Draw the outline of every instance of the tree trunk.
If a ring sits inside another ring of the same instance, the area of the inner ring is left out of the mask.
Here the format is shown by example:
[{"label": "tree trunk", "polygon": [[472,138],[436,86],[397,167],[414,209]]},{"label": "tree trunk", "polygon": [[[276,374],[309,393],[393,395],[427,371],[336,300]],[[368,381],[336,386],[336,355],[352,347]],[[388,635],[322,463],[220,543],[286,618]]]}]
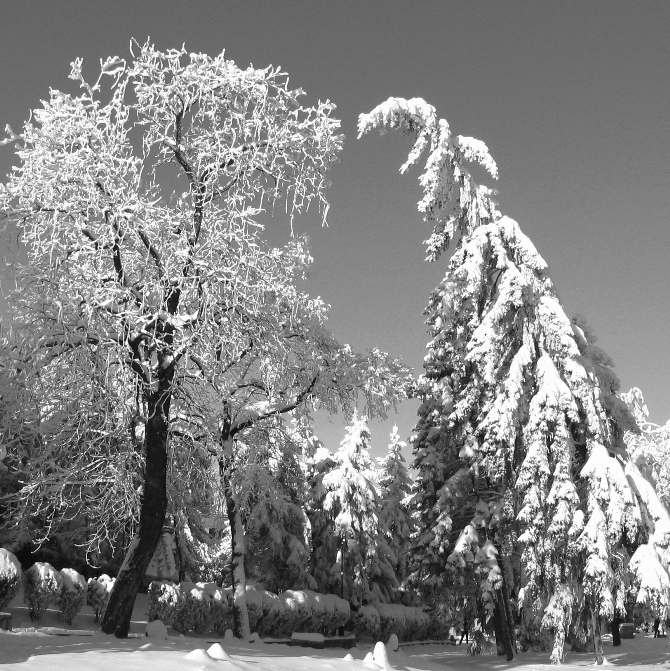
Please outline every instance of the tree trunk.
[{"label": "tree trunk", "polygon": [[246,599],[246,578],[244,562],[245,558],[245,540],[244,529],[240,512],[232,495],[232,490],[228,477],[224,475],[224,486],[226,506],[231,530],[232,558],[233,614],[235,636],[242,639],[247,639],[251,636]]},{"label": "tree trunk", "polygon": [[139,530],[131,542],[120,570],[117,576],[101,626],[103,632],[121,638],[128,637],[133,606],[149,563],[155,551],[161,536],[167,507],[167,494],[166,490],[168,421],[171,396],[171,376],[165,376],[159,385],[159,390],[151,397],[149,405],[149,418],[146,425],[145,434],[146,459],[145,466],[144,491],[141,505]]},{"label": "tree trunk", "polygon": [[504,585],[499,589],[495,591],[495,600],[493,617],[497,651],[498,655],[505,655],[507,661],[511,661],[514,657],[514,653],[512,643],[510,636],[510,630],[505,603]]},{"label": "tree trunk", "polygon": [[594,652],[597,665],[602,665],[604,661],[604,655],[600,627],[600,621],[594,606],[593,608],[591,618],[592,637],[594,646]]},{"label": "tree trunk", "polygon": [[612,636],[612,640],[613,646],[621,646],[621,640],[620,636],[619,627],[621,623],[621,619],[618,615],[613,618],[611,622]]}]

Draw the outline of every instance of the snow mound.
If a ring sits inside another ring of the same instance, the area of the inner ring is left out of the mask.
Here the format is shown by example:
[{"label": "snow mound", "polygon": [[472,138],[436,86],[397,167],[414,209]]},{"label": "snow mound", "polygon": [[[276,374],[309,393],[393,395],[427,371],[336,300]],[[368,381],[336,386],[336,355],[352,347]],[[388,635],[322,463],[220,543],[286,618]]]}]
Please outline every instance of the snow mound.
[{"label": "snow mound", "polygon": [[230,656],[223,648],[220,643],[215,643],[207,650],[207,654],[214,659],[219,660],[231,660]]},{"label": "snow mound", "polygon": [[168,634],[167,629],[164,623],[160,620],[155,620],[148,623],[145,630],[145,637],[166,640],[168,639]]},{"label": "snow mound", "polygon": [[388,652],[386,646],[382,641],[378,641],[375,645],[373,652],[373,659],[374,663],[383,668],[389,668],[391,665],[388,656]]},{"label": "snow mound", "polygon": [[185,655],[185,658],[192,661],[201,662],[210,662],[214,660],[204,649],[200,648],[192,651]]},{"label": "snow mound", "polygon": [[345,661],[350,662],[355,661],[353,655],[352,657],[351,653],[347,653],[343,659],[343,661]]}]

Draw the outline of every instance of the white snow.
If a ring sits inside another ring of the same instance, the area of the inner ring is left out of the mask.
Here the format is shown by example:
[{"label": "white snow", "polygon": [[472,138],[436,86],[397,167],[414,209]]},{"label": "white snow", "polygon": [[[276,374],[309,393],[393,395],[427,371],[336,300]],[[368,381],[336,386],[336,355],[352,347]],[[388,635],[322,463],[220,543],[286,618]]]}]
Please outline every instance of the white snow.
[{"label": "white snow", "polygon": [[[145,638],[143,633],[147,625],[148,600],[145,594],[139,596],[133,613],[130,638],[120,639],[102,634],[94,621],[93,609],[86,605],[77,616],[67,636],[48,635],[33,628],[19,593],[8,607],[13,616],[14,632],[0,631],[0,670],[5,671],[194,671],[370,671],[386,668],[401,671],[499,671],[501,660],[495,655],[471,656],[466,654],[466,645],[421,644],[402,647],[396,652],[382,643],[362,642],[348,652],[336,648],[326,649],[298,648],[283,644],[251,645],[247,642],[229,637],[218,641],[212,636],[175,636],[171,629],[167,640]],[[613,665],[639,666],[664,668],[667,657],[668,639],[637,633],[635,638],[625,640],[620,648],[613,648],[609,638],[605,636],[605,656]],[[512,663],[517,671],[534,671],[549,664],[549,652],[520,653]],[[564,667],[568,670],[594,668],[593,653],[578,654],[567,652]],[[43,629],[52,624],[63,625],[57,618],[56,606],[52,606],[42,617]],[[80,630],[92,630],[94,635],[77,635]]]}]

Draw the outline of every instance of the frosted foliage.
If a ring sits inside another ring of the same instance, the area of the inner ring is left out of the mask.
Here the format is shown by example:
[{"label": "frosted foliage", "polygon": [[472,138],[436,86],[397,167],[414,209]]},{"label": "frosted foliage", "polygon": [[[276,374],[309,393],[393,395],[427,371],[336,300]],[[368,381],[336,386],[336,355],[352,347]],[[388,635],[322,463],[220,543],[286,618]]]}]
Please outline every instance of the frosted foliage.
[{"label": "frosted foliage", "polygon": [[650,541],[670,552],[670,515],[667,508],[662,502],[651,483],[644,477],[634,463],[630,462],[626,464],[625,472],[631,487],[637,496],[642,513],[642,520],[649,535]]},{"label": "frosted foliage", "polygon": [[626,404],[637,419],[638,426],[636,431],[629,431],[626,435],[626,441],[631,461],[636,465],[640,472],[651,484],[666,508],[670,508],[670,421],[662,426],[652,423],[648,421],[648,410],[641,391],[634,387],[627,394],[622,394],[621,398]]},{"label": "frosted foliage", "polygon": [[[10,356],[31,395],[21,407],[39,417],[41,445],[50,444],[51,453],[26,454],[26,444],[15,441],[6,448],[13,468],[29,459],[34,476],[16,504],[17,519],[38,515],[52,521],[71,505],[87,512],[95,533],[91,546],[115,539],[126,519],[136,525],[140,490],[135,476],[143,469],[141,444],[155,405],[174,400],[186,417],[190,407],[202,408],[204,396],[194,392],[206,382],[223,389],[238,376],[250,342],[261,342],[290,360],[294,355],[287,343],[296,323],[308,322],[301,335],[320,337],[327,306],[294,289],[312,259],[301,239],[276,250],[261,240],[263,212],[276,207],[292,216],[314,204],[326,215],[326,172],[342,146],[333,105],[326,101],[309,108],[300,104],[302,91],[289,89],[287,75],[277,68],[239,68],[223,54],[213,57],[180,49],[161,52],[148,43],[134,46],[133,60],[107,59],[96,82],[84,80],[80,58],[73,63],[70,77],[81,86],[79,96],[54,90],[13,139],[20,164],[0,191],[0,207],[17,227],[27,258],[15,268],[20,289],[12,297],[18,343]],[[260,367],[265,352],[256,352],[251,369],[273,394],[283,381]],[[352,377],[371,362],[367,355],[356,359],[334,343],[334,356],[352,361]],[[195,481],[197,458],[189,454],[180,475],[181,483]],[[318,365],[314,360],[298,379],[300,389],[310,385]],[[252,414],[273,409],[265,397],[253,399]],[[380,367],[387,363],[382,354],[373,356]],[[385,401],[377,395],[370,403],[382,407]]]},{"label": "frosted foliage", "polygon": [[639,545],[631,558],[629,566],[637,592],[636,601],[647,609],[646,615],[663,619],[669,617],[670,601],[670,577],[667,564],[663,563],[653,543]]},{"label": "frosted foliage", "polygon": [[380,498],[374,482],[375,476],[369,451],[370,435],[366,420],[354,414],[352,421],[328,471],[322,476],[320,486],[322,494],[319,498],[323,510],[333,522],[338,547],[336,564],[331,568],[331,574],[343,574],[346,586],[346,596],[356,604],[361,604],[363,598],[370,599],[373,595],[379,600],[390,599],[390,591],[398,587],[393,564],[396,558],[380,528]]},{"label": "frosted foliage", "polygon": [[[621,432],[635,423],[617,394],[619,387],[608,357],[593,344],[595,340],[582,318],[570,320],[557,299],[542,258],[515,221],[504,216],[491,223],[482,223],[462,239],[449,264],[447,274],[432,295],[426,311],[431,338],[418,388],[423,396],[413,447],[418,475],[413,498],[419,526],[415,578],[428,581],[440,573],[440,558],[446,553],[453,568],[450,581],[474,580],[485,594],[482,572],[471,573],[475,565],[459,549],[465,528],[485,541],[483,529],[495,530],[507,558],[518,552],[522,568],[517,602],[531,613],[545,606],[562,584],[570,590],[583,583],[586,588],[576,599],[591,599],[600,613],[612,615],[623,579],[625,558],[618,553],[624,538],[633,539],[640,523],[636,503],[619,460],[626,455]],[[554,631],[557,651],[560,636],[565,636],[565,628]],[[519,526],[513,543],[505,530]],[[523,635],[531,636],[524,619]]]},{"label": "frosted foliage", "polygon": [[468,233],[476,228],[479,224],[499,217],[491,198],[490,190],[475,183],[466,164],[472,162],[480,164],[492,177],[497,178],[497,167],[484,143],[473,138],[451,135],[447,120],[437,118],[435,108],[418,98],[408,100],[392,97],[368,113],[360,115],[358,125],[359,137],[373,129],[385,130],[401,128],[416,138],[406,161],[401,168],[402,173],[416,163],[424,153],[428,153],[424,171],[419,179],[424,195],[418,206],[419,211],[424,213],[424,220],[433,226],[433,232],[427,243],[428,260],[435,260],[449,245],[457,230]]},{"label": "frosted foliage", "polygon": [[391,434],[386,457],[379,459],[378,487],[380,499],[379,522],[380,532],[385,539],[390,555],[389,559],[398,580],[402,581],[408,573],[407,561],[413,524],[408,506],[413,482],[408,471],[402,451],[406,447],[406,443],[400,439],[397,426],[394,426]]}]

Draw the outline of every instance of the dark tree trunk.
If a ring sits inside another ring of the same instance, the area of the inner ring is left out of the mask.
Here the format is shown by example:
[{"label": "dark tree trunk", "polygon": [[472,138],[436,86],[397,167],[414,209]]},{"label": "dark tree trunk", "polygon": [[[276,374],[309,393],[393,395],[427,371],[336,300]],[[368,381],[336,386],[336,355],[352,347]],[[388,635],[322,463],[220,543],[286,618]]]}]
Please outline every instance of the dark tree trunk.
[{"label": "dark tree trunk", "polygon": [[493,618],[496,637],[496,642],[497,652],[499,656],[505,655],[507,661],[511,661],[514,657],[513,630],[513,624],[511,620],[511,611],[508,603],[507,588],[505,577],[505,564],[500,545],[496,543],[495,545],[498,556],[498,563],[501,573],[501,585],[499,589],[495,591],[495,598]]},{"label": "dark tree trunk", "polygon": [[124,638],[128,635],[134,602],[147,568],[160,539],[167,508],[167,494],[166,490],[168,422],[171,397],[172,369],[159,382],[159,390],[152,395],[148,405],[149,415],[145,430],[145,442],[146,454],[144,488],[141,507],[139,528],[129,547],[122,565],[117,576],[101,626],[103,633],[112,634],[119,638]]},{"label": "dark tree trunk", "polygon": [[621,646],[621,639],[619,629],[621,623],[621,619],[619,616],[615,616],[611,622],[612,640],[613,646]]},{"label": "dark tree trunk", "polygon": [[508,622],[507,611],[505,604],[505,600],[504,585],[495,592],[495,600],[493,617],[497,651],[500,656],[505,655],[507,661],[511,661],[514,657],[513,645],[510,636],[510,627]]}]

